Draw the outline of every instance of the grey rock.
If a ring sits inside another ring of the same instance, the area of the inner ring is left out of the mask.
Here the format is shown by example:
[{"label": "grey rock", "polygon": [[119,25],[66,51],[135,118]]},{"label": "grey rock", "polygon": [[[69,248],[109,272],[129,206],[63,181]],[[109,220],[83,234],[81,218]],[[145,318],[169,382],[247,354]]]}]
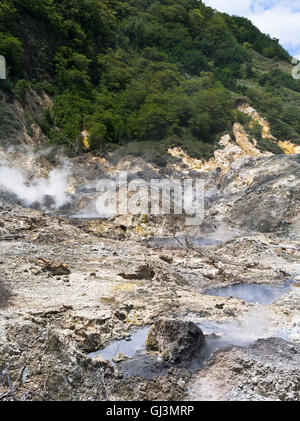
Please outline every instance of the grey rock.
[{"label": "grey rock", "polygon": [[158,320],[149,330],[146,340],[146,346],[149,351],[157,351],[164,359],[176,362],[180,362],[191,358],[202,349],[205,344],[205,339],[203,333],[199,327],[192,322],[188,322],[177,320]]}]

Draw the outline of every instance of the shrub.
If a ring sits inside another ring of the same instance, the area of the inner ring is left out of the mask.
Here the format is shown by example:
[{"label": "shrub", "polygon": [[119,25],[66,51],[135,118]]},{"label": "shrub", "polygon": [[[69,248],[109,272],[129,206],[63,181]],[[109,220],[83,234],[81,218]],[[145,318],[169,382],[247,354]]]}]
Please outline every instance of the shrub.
[{"label": "shrub", "polygon": [[29,81],[25,79],[21,79],[19,80],[18,80],[14,89],[14,92],[16,97],[21,103],[25,104],[26,100],[26,94],[29,90],[31,85]]},{"label": "shrub", "polygon": [[9,35],[0,35],[0,54],[6,57],[7,63],[11,68],[13,74],[18,74],[21,70],[21,65],[23,53],[22,42],[17,38],[13,36]]}]

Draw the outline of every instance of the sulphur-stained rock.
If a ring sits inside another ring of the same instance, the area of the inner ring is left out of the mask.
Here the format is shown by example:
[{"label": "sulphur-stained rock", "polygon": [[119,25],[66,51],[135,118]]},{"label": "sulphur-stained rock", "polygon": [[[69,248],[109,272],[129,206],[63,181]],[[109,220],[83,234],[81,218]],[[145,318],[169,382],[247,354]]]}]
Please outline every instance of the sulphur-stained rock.
[{"label": "sulphur-stained rock", "polygon": [[39,259],[35,259],[34,263],[45,271],[49,271],[50,272],[55,276],[65,275],[69,275],[71,272],[67,265],[61,262],[59,262],[49,259],[41,258],[37,258]]},{"label": "sulphur-stained rock", "polygon": [[176,320],[158,320],[150,329],[146,339],[146,346],[149,351],[156,351],[166,360],[178,362],[190,359],[205,345],[205,339],[202,331],[195,323]]},{"label": "sulphur-stained rock", "polygon": [[131,280],[136,279],[152,279],[155,273],[149,264],[140,264],[129,268],[124,272],[119,273],[119,277],[120,276],[125,279]]}]

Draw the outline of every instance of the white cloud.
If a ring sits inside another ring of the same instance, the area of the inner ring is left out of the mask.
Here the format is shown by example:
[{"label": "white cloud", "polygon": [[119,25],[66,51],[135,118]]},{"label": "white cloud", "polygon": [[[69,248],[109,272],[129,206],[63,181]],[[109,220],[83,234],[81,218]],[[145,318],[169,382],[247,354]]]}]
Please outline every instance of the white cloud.
[{"label": "white cloud", "polygon": [[300,0],[214,0],[205,0],[206,4],[222,12],[248,17],[261,31],[271,36],[279,39],[281,44],[293,55],[300,59],[300,39],[299,35],[300,9]]}]

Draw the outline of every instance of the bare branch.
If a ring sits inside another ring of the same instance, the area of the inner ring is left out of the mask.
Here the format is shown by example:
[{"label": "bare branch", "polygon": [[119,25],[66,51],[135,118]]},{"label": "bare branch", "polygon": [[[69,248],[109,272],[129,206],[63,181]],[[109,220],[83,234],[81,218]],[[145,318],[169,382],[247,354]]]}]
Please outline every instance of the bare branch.
[{"label": "bare branch", "polygon": [[14,389],[12,384],[11,381],[9,369],[9,364],[6,370],[7,377],[8,383],[10,389],[10,393],[14,401],[17,401],[17,398],[16,398]]}]

